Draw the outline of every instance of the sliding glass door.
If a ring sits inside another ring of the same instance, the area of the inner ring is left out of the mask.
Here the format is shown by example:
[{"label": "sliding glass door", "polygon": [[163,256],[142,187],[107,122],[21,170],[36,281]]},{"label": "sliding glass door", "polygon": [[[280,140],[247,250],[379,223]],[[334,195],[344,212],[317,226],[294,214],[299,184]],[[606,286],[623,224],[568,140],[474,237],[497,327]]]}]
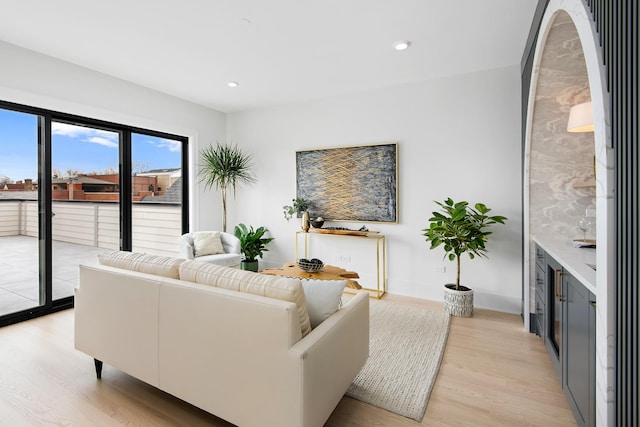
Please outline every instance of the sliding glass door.
[{"label": "sliding glass door", "polygon": [[178,237],[188,230],[187,186],[182,178],[187,172],[187,139],[183,137],[8,103],[0,102],[0,327],[9,324],[73,306],[74,289],[77,285],[79,264],[96,264],[98,254],[111,250],[124,250],[177,256]]},{"label": "sliding glass door", "polygon": [[120,211],[119,194],[120,180],[119,165],[120,133],[114,130],[101,129],[91,126],[53,120],[51,127],[51,172],[52,198],[51,202],[52,214],[52,284],[54,300],[72,296],[77,282],[78,264],[96,264],[97,255],[106,251],[119,249],[120,233]]},{"label": "sliding glass door", "polygon": [[132,189],[131,197],[132,205],[132,251],[160,255],[175,255],[177,242],[182,232],[182,194],[183,190],[182,173],[182,148],[183,144],[181,140],[140,133],[131,133],[132,171],[131,179]]},{"label": "sliding glass door", "polygon": [[0,109],[0,316],[36,308],[45,303],[40,291],[39,272],[40,259],[39,250],[38,207],[38,115]]}]

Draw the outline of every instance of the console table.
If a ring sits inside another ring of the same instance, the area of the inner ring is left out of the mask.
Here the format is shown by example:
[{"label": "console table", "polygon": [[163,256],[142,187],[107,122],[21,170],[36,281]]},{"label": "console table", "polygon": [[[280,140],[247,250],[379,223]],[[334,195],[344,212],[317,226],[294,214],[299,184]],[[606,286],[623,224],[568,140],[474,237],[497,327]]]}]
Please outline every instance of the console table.
[{"label": "console table", "polygon": [[[386,291],[387,280],[386,273],[386,240],[384,235],[374,234],[358,235],[318,232],[312,229],[308,232],[296,231],[295,259],[304,258],[320,258],[327,264],[337,265],[348,270],[357,270],[360,277],[358,281],[362,288],[370,293],[371,297],[378,299],[382,297]],[[352,268],[352,264],[356,263],[361,261],[362,265]],[[330,248],[332,246],[339,246],[339,250]],[[323,253],[322,248],[327,249],[329,252]],[[348,287],[344,292],[349,292]],[[367,267],[363,265],[368,262]]]}]

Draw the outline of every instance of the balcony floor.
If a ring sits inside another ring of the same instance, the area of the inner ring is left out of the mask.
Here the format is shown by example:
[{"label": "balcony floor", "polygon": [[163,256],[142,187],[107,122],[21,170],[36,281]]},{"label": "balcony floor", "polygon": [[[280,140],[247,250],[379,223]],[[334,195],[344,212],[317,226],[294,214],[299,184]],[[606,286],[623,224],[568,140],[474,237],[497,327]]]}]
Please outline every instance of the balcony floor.
[{"label": "balcony floor", "polygon": [[[39,294],[39,285],[38,238],[25,236],[0,237],[0,316],[38,306]],[[78,264],[84,264],[92,265],[97,264],[97,255],[109,251],[106,249],[58,241],[53,241],[53,295],[54,299],[73,295],[73,289],[77,286],[78,270]]]}]

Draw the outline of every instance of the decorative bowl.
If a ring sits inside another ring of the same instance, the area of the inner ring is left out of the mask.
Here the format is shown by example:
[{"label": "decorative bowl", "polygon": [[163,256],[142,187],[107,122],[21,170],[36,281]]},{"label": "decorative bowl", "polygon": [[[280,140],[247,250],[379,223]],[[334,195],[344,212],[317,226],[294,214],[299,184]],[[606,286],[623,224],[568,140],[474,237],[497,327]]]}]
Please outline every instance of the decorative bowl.
[{"label": "decorative bowl", "polygon": [[311,220],[311,223],[312,227],[316,228],[320,228],[323,226],[324,222],[324,220],[320,220],[314,219],[315,220]]},{"label": "decorative bowl", "polygon": [[297,260],[297,264],[300,269],[306,272],[310,272],[311,273],[320,271],[324,267],[324,263],[320,260],[316,258],[312,259],[301,259]]}]

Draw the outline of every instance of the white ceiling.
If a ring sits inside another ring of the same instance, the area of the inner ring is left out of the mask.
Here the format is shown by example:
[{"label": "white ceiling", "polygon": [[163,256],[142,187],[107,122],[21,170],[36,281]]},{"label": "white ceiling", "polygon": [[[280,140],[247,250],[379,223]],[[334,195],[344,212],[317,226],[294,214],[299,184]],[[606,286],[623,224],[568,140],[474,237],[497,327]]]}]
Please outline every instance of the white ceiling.
[{"label": "white ceiling", "polygon": [[[536,6],[535,0],[138,0],[0,0],[0,40],[45,54],[225,112],[244,110],[307,100],[494,68],[519,64]],[[401,52],[393,50],[392,43],[404,39],[413,42],[409,50]],[[239,81],[239,87],[232,89],[226,86],[227,81]]]}]

